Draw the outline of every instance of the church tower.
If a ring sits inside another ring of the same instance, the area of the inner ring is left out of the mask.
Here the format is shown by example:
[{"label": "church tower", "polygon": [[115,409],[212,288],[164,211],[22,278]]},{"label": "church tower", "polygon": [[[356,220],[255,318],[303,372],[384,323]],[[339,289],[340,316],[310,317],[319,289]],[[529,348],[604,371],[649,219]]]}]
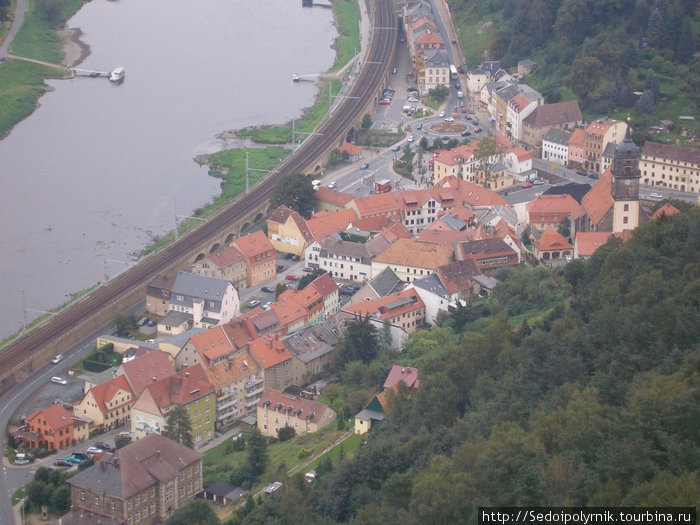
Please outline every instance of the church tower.
[{"label": "church tower", "polygon": [[613,162],[611,169],[612,175],[613,222],[612,226],[613,232],[617,233],[626,230],[631,230],[637,227],[639,223],[640,208],[639,195],[639,183],[641,176],[639,165],[641,154],[640,148],[633,141],[630,134],[629,122],[624,140],[616,147]]}]

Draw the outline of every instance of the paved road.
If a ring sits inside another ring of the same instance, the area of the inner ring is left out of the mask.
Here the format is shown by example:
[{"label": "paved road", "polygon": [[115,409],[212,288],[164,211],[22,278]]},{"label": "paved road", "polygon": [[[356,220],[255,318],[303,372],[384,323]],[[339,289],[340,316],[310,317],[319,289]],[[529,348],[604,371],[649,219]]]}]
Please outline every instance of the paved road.
[{"label": "paved road", "polygon": [[11,26],[6,37],[0,45],[0,61],[6,59],[9,55],[11,44],[23,23],[25,14],[28,9],[29,4],[29,0],[17,0],[17,2]]}]

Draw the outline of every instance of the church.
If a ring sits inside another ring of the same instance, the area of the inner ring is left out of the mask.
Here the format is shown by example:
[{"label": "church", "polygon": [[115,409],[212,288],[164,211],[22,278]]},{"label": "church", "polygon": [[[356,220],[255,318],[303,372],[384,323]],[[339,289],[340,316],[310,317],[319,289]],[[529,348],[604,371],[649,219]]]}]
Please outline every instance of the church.
[{"label": "church", "polygon": [[639,197],[639,187],[641,175],[640,169],[641,149],[632,141],[629,125],[624,140],[616,146],[613,161],[593,187],[583,198],[575,220],[575,232],[609,232],[616,235],[624,236],[640,224],[649,220],[647,213],[641,207]]}]

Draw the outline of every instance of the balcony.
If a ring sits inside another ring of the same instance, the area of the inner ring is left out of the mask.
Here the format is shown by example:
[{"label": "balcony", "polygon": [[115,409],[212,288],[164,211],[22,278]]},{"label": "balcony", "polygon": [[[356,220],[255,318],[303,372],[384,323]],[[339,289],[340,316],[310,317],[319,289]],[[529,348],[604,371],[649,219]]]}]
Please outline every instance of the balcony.
[{"label": "balcony", "polygon": [[262,387],[246,392],[245,397],[248,398],[259,395],[260,394],[264,391],[264,388]]},{"label": "balcony", "polygon": [[238,393],[238,389],[234,389],[228,392],[225,392],[217,397],[217,401],[222,401],[229,398],[237,395]]},{"label": "balcony", "polygon": [[259,400],[259,398],[257,399],[252,399],[246,402],[245,404],[245,408],[248,409],[256,405]]},{"label": "balcony", "polygon": [[217,404],[217,412],[219,412],[227,408],[236,404],[238,399],[234,399],[225,403]]},{"label": "balcony", "polygon": [[236,415],[240,413],[238,409],[235,409],[224,413],[217,416],[217,420],[220,421],[225,420],[225,419]]},{"label": "balcony", "polygon": [[263,382],[263,378],[261,377],[260,377],[256,379],[256,380],[246,383],[245,388],[247,389],[251,388],[260,383]]}]

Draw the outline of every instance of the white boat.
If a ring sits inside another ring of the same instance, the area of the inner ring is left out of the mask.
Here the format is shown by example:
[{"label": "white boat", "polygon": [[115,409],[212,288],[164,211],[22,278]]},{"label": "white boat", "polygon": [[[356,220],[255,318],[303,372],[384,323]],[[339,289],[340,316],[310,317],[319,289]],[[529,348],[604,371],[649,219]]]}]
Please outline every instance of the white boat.
[{"label": "white boat", "polygon": [[109,76],[109,81],[112,82],[119,82],[123,80],[125,75],[125,68],[123,67],[118,67],[111,71],[111,72]]}]

